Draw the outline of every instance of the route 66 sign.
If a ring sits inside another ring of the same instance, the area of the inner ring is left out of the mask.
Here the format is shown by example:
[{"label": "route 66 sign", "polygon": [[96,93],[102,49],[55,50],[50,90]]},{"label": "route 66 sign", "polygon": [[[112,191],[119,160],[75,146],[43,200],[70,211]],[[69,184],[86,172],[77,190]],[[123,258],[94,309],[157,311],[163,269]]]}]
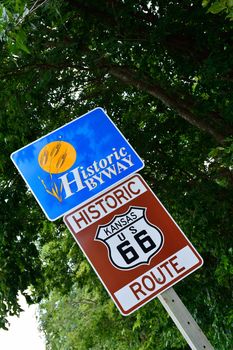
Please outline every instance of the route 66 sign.
[{"label": "route 66 sign", "polygon": [[98,230],[95,239],[103,242],[109,250],[109,258],[115,267],[121,269],[131,269],[143,264],[148,264],[152,258],[162,247],[164,239],[161,230],[147,221],[146,214],[146,208],[138,207],[132,207],[124,214],[115,216],[111,222],[106,225],[101,225]]},{"label": "route 66 sign", "polygon": [[71,211],[64,217],[64,221],[67,226],[108,292],[123,315],[128,315],[179,281],[202,265],[202,259],[184,234],[140,175],[136,174],[98,196]]}]

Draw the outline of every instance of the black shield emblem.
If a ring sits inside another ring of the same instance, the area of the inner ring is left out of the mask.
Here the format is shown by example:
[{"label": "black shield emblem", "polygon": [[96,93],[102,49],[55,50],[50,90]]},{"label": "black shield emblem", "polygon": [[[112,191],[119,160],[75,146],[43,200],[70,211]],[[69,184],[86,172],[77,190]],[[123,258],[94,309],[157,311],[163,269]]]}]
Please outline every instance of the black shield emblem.
[{"label": "black shield emblem", "polygon": [[160,229],[150,223],[146,217],[146,208],[140,207],[132,207],[125,213],[114,217],[108,224],[99,226],[95,239],[102,242],[107,246],[111,263],[116,267],[120,269],[131,269],[143,264],[149,264],[153,256],[159,252],[163,245],[164,241],[164,236]]}]

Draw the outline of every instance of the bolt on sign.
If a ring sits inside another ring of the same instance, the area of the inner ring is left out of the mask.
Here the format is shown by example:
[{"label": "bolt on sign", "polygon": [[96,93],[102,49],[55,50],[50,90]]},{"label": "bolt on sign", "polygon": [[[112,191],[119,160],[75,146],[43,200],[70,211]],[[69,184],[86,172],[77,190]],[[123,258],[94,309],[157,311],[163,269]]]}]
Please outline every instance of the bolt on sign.
[{"label": "bolt on sign", "polygon": [[140,175],[136,174],[91,200],[71,211],[64,217],[64,221],[122,314],[128,315],[200,267],[203,263],[202,259],[184,234]]},{"label": "bolt on sign", "polygon": [[49,220],[53,221],[62,216],[70,210],[97,195],[104,190],[120,181],[144,167],[143,162],[125,138],[104,111],[100,108],[95,109],[13,153],[11,158]]}]

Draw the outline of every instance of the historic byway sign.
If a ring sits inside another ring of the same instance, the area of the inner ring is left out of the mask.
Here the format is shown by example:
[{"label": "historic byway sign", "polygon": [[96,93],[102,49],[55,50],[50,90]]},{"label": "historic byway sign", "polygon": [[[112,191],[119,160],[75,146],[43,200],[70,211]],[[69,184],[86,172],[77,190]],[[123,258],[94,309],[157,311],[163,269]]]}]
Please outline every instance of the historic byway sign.
[{"label": "historic byway sign", "polygon": [[123,315],[128,315],[162,292],[170,287],[201,266],[203,262],[201,257],[145,182],[140,175],[134,175],[82,206],[75,209],[64,217],[64,221],[95,270],[99,277]]},{"label": "historic byway sign", "polygon": [[49,220],[55,220],[62,216],[70,210],[97,195],[104,190],[122,180],[131,174],[143,168],[143,162],[111,120],[101,108],[97,108],[78,118],[45,136],[13,153],[11,157],[14,163],[34,195]]}]

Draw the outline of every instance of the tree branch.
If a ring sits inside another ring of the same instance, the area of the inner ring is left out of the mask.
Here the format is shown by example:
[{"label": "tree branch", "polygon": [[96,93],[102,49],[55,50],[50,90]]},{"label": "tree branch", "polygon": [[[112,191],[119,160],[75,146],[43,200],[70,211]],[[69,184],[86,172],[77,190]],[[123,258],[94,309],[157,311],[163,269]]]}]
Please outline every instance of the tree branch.
[{"label": "tree branch", "polygon": [[155,97],[165,104],[168,107],[174,110],[184,119],[194,126],[205,132],[209,134],[217,141],[223,145],[226,135],[220,132],[215,128],[205,121],[196,116],[190,109],[186,106],[184,101],[176,96],[175,97],[168,93],[167,91],[157,84],[152,84],[144,80],[137,78],[135,72],[134,72],[127,68],[123,68],[115,66],[109,66],[108,72],[113,76],[125,83],[135,87],[146,92]]},{"label": "tree branch", "polygon": [[13,70],[10,70],[3,75],[0,75],[0,79],[10,78],[8,77],[13,76],[20,74],[24,74],[24,73],[32,70],[33,69],[47,70],[52,69],[59,70],[68,69],[66,68],[78,69],[82,70],[89,71],[89,68],[84,66],[69,63],[53,64],[45,62],[41,62],[39,63],[33,63],[25,65]]}]

